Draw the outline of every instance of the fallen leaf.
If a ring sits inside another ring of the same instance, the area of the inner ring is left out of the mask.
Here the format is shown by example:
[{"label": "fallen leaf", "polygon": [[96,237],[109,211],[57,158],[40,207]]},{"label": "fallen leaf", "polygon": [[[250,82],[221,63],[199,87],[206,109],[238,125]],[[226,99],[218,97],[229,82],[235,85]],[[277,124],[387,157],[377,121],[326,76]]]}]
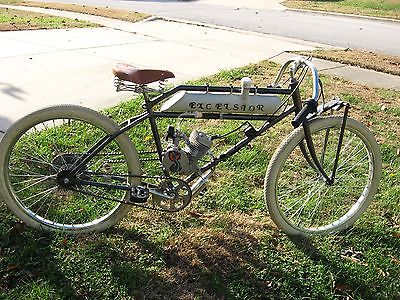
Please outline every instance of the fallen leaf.
[{"label": "fallen leaf", "polygon": [[10,271],[18,269],[18,265],[14,264],[9,264],[7,267],[7,271]]},{"label": "fallen leaf", "polygon": [[380,276],[381,275],[383,277],[385,277],[389,275],[389,273],[382,270],[383,269],[377,268],[376,269]]},{"label": "fallen leaf", "polygon": [[275,277],[280,277],[278,278],[284,277],[284,274],[280,272],[275,271],[271,271],[273,272],[270,272],[270,276],[271,275]]},{"label": "fallen leaf", "polygon": [[9,230],[9,235],[11,236],[15,236],[21,234],[23,232],[24,232],[26,225],[25,227],[25,223],[19,222],[17,223],[15,223],[13,227]]},{"label": "fallen leaf", "polygon": [[266,287],[271,288],[273,287],[273,281],[268,280],[266,281],[265,282]]},{"label": "fallen leaf", "polygon": [[336,284],[334,288],[337,291],[342,291],[340,292],[348,291],[352,291],[352,287],[350,285],[346,284]]},{"label": "fallen leaf", "polygon": [[341,258],[364,266],[368,266],[368,263],[362,261],[363,257],[363,253],[360,251],[356,251],[352,248],[348,248],[350,249],[346,249],[342,250],[341,254]]},{"label": "fallen leaf", "polygon": [[368,266],[368,263],[362,261],[354,257],[352,257],[340,256],[344,259],[358,264],[365,266]]},{"label": "fallen leaf", "polygon": [[189,211],[189,214],[193,217],[201,217],[204,215],[200,213],[195,211]]},{"label": "fallen leaf", "polygon": [[396,257],[390,254],[388,256],[390,257],[392,261],[398,264],[400,264],[400,260]]}]

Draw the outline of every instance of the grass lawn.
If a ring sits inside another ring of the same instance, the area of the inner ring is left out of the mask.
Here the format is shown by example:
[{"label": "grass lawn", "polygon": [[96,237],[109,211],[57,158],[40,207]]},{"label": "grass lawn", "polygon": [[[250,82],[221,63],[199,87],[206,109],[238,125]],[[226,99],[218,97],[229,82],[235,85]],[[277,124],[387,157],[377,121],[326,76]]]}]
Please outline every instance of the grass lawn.
[{"label": "grass lawn", "polygon": [[[133,209],[121,223],[103,233],[86,236],[72,237],[55,234],[45,234],[26,228],[0,202],[0,299],[298,299],[302,298],[321,299],[396,299],[400,297],[400,174],[400,93],[388,90],[368,88],[330,76],[322,76],[327,98],[337,94],[352,105],[351,116],[363,122],[374,132],[380,145],[383,158],[383,175],[379,191],[370,207],[352,229],[336,235],[299,240],[292,239],[279,231],[269,218],[263,199],[263,181],[268,161],[276,147],[291,130],[289,121],[281,124],[254,142],[251,146],[220,165],[205,195],[195,199],[183,212],[171,214]],[[261,87],[271,82],[280,66],[264,61],[246,67],[222,72],[196,82],[215,84],[238,84],[241,77],[248,76]],[[140,101],[134,100],[109,109],[104,112],[119,121],[140,110]],[[232,128],[229,122],[211,121],[206,126],[218,125],[218,130],[227,131]],[[136,144],[145,141],[147,137],[131,134]],[[228,139],[221,147],[234,143],[234,139]]]},{"label": "grass lawn", "polygon": [[342,50],[328,50],[320,49],[322,50],[305,51],[295,52],[300,55],[309,56],[337,62],[341,63],[360,67],[390,74],[400,76],[400,56],[395,56],[385,55],[368,51],[348,49]]},{"label": "grass lawn", "polygon": [[132,11],[124,10],[109,8],[108,6],[102,7],[96,7],[84,5],[63,3],[43,2],[24,1],[18,0],[0,0],[0,4],[18,5],[25,6],[36,7],[40,7],[50,9],[55,9],[81,13],[99,16],[117,19],[130,22],[136,22],[144,19],[150,16],[149,15]]},{"label": "grass lawn", "polygon": [[314,1],[302,0],[287,0],[282,3],[286,6],[292,8],[312,10],[325,11],[335,12],[369,16],[380,17],[395,19],[400,19],[400,0],[358,0],[360,1],[352,0],[346,0],[332,1],[318,0]]},{"label": "grass lawn", "polygon": [[0,8],[0,31],[26,30],[29,29],[55,29],[77,27],[92,27],[97,25],[84,21],[70,19],[68,18],[57,17],[44,14],[40,14],[31,12],[27,12],[18,10],[13,10],[5,8]]}]

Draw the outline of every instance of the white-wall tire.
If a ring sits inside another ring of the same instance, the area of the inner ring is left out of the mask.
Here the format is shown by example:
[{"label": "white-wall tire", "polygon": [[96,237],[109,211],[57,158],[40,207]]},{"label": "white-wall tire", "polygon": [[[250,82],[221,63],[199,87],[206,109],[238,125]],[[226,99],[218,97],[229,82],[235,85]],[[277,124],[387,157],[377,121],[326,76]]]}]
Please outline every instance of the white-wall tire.
[{"label": "white-wall tire", "polygon": [[[348,117],[339,163],[336,182],[331,186],[327,185],[315,169],[310,166],[304,158],[298,145],[304,140],[304,129],[300,127],[293,131],[281,144],[275,152],[270,162],[266,173],[265,184],[265,200],[271,217],[278,227],[287,234],[305,236],[317,234],[327,234],[348,228],[358,219],[368,206],[377,190],[381,174],[381,156],[378,144],[370,131],[362,123]],[[310,128],[319,158],[324,157],[324,166],[329,172],[334,160],[334,155],[337,145],[337,141],[342,123],[343,117],[325,117],[316,119],[310,122]]]},{"label": "white-wall tire", "polygon": [[[107,205],[91,196],[78,200],[82,203],[80,212],[79,204],[71,202],[71,208],[67,207],[69,199],[68,192],[57,189],[54,179],[54,166],[61,169],[61,163],[66,164],[67,154],[71,157],[78,156],[73,150],[91,145],[92,141],[96,142],[101,136],[90,137],[90,133],[110,134],[118,130],[119,126],[109,118],[91,109],[73,105],[60,105],[46,108],[32,113],[19,120],[11,126],[1,141],[0,150],[0,190],[2,197],[9,208],[28,225],[40,230],[53,231],[61,231],[74,234],[96,231],[101,231],[117,223],[129,210],[131,206],[116,202]],[[121,134],[111,143],[110,149],[119,149],[120,153],[105,154],[121,157],[121,163],[117,167],[133,175],[140,175],[141,171],[137,153],[131,141],[126,134]],[[35,207],[50,201],[47,213],[52,209],[51,205],[65,206],[64,211],[71,210],[63,216],[63,220],[71,218],[71,222],[61,222],[55,212],[52,218],[48,217],[39,211],[42,207],[35,212]],[[68,127],[65,123],[61,125],[61,120],[71,120],[67,124],[72,128],[76,128],[76,137],[73,130],[70,135],[60,138],[56,133],[61,132],[67,132]],[[129,179],[131,185],[136,186],[140,181],[137,176]],[[120,200],[129,200],[129,192],[124,191]],[[80,219],[79,214],[88,216],[75,224],[72,218]],[[96,167],[107,164],[98,160]],[[31,138],[35,134],[41,138],[37,140]],[[36,195],[26,196],[35,191],[39,191]],[[56,192],[60,193],[58,201],[56,196]],[[95,217],[97,211],[101,216]],[[48,191],[44,188],[52,186]],[[77,210],[75,218],[73,210]],[[68,151],[61,148],[68,147]],[[51,132],[46,136],[46,131]],[[48,156],[53,155],[53,160]],[[93,211],[88,211],[91,206]],[[45,126],[51,126],[50,130]],[[33,200],[39,202],[33,204]],[[42,191],[40,186],[44,186]]]}]

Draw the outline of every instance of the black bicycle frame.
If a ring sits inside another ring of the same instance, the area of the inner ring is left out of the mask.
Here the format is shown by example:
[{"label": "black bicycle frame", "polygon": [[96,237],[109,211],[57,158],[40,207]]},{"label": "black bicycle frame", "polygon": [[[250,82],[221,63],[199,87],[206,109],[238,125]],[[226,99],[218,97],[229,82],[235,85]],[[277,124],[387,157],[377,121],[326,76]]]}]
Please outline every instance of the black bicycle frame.
[{"label": "black bicycle frame", "polygon": [[[213,168],[222,161],[226,160],[246,146],[255,138],[261,135],[276,124],[291,114],[297,114],[301,109],[302,103],[297,80],[292,78],[288,89],[280,88],[251,88],[249,93],[284,95],[291,96],[294,105],[288,107],[278,115],[227,114],[221,113],[202,113],[200,118],[193,113],[170,112],[154,111],[153,107],[180,91],[216,92],[225,93],[239,93],[242,89],[238,87],[198,86],[180,85],[159,95],[153,99],[149,98],[144,86],[142,87],[143,91],[144,101],[143,107],[146,111],[125,121],[119,125],[121,129],[99,140],[96,144],[91,147],[80,161],[70,172],[71,175],[76,175],[83,166],[117,137],[135,126],[148,119],[150,124],[156,147],[156,152],[158,156],[158,160],[162,162],[163,150],[160,135],[156,122],[157,118],[184,118],[207,119],[229,120],[266,121],[258,130],[249,124],[248,130],[244,130],[245,138],[238,142],[233,146],[200,168],[199,172],[203,173]],[[322,167],[316,155],[311,136],[308,122],[308,118],[303,124],[305,134],[306,146],[302,142],[300,145],[301,150],[308,163],[315,166],[325,178],[328,184],[332,183],[334,179],[337,162],[336,158],[334,171],[329,177]],[[340,151],[344,128],[347,116],[347,108],[346,110],[342,127],[336,156],[338,157]],[[198,178],[198,174],[194,173],[185,179],[189,183]],[[168,172],[163,168],[164,175],[168,177]],[[333,104],[322,111],[335,106],[337,104]],[[131,174],[129,176],[141,176]],[[116,185],[111,187],[119,188]],[[311,159],[308,154],[310,152]]]},{"label": "black bicycle frame", "polygon": [[[246,137],[226,151],[201,168],[199,172],[205,172],[214,167],[220,162],[227,159],[247,145],[256,137],[259,136],[280,121],[296,111],[295,106],[291,106],[278,115],[263,115],[241,114],[202,113],[201,117],[197,118],[195,114],[183,114],[179,112],[171,112],[153,111],[153,107],[180,91],[217,92],[222,93],[240,93],[241,87],[202,86],[180,85],[161,94],[153,99],[150,99],[147,92],[143,91],[144,101],[143,107],[146,111],[125,121],[120,124],[121,129],[111,134],[104,137],[89,149],[85,155],[71,171],[70,175],[76,175],[86,163],[96,155],[117,137],[135,126],[148,119],[150,123],[151,128],[154,139],[159,160],[162,161],[163,151],[160,136],[156,122],[157,118],[185,118],[208,119],[229,120],[237,120],[266,121],[259,129],[253,128],[246,133]],[[300,95],[294,91],[297,87],[293,86],[289,89],[279,88],[251,88],[249,93],[286,95],[298,98]],[[194,174],[187,178],[187,182],[193,181],[198,175]],[[297,103],[301,99],[292,99]],[[163,170],[166,175],[166,171]]]}]

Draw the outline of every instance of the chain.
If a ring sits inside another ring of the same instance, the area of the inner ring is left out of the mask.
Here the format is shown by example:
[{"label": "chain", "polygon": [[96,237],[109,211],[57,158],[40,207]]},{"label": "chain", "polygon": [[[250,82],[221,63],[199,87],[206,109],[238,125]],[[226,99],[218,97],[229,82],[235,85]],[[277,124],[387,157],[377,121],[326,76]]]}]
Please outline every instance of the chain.
[{"label": "chain", "polygon": [[[84,190],[72,188],[72,190],[85,195],[112,201],[124,204],[126,204],[138,207],[149,209],[156,211],[171,212],[170,210],[160,208],[156,206],[154,202],[152,206],[145,203],[138,203],[129,201],[125,201],[109,197],[92,192]],[[95,172],[91,172],[90,175],[100,176],[123,177],[130,177],[141,178],[163,180],[174,180],[181,181],[187,185],[187,183],[183,180],[176,178],[164,176],[160,176],[138,175],[112,174]],[[146,182],[147,187],[152,187],[154,188],[158,186],[154,184]]]}]

